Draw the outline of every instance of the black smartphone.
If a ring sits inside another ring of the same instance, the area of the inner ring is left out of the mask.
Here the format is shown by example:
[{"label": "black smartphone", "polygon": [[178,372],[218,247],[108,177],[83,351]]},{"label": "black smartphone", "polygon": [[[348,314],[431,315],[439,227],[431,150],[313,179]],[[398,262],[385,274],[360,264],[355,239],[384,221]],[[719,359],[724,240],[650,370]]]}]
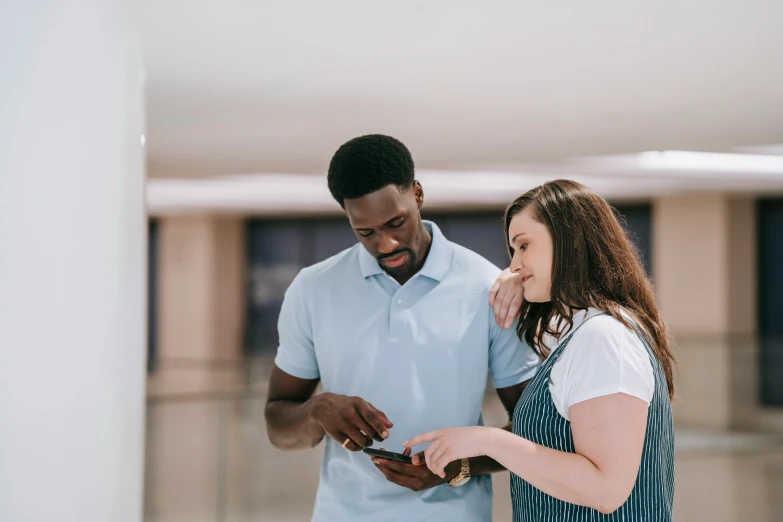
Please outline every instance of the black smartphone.
[{"label": "black smartphone", "polygon": [[399,453],[391,452],[369,448],[364,448],[363,452],[369,455],[377,457],[384,458],[409,464],[413,463],[411,457]]}]

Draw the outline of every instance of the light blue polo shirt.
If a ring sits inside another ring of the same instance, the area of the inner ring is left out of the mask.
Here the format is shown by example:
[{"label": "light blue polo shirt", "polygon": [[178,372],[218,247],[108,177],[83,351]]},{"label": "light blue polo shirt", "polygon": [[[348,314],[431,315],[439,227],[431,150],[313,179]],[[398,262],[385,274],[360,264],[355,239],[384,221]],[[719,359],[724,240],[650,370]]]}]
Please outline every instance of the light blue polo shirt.
[{"label": "light blue polo shirt", "polygon": [[[320,263],[302,270],[287,290],[278,323],[280,342],[275,364],[286,373],[304,379],[320,378],[324,392],[362,397],[387,415],[394,425],[388,440],[373,445],[401,453],[404,440],[428,430],[482,424],[481,412],[488,370],[497,388],[505,388],[533,378],[540,361],[533,351],[516,337],[515,328],[502,329],[496,324],[487,293],[501,271],[481,256],[446,239],[434,223],[424,221],[433,238],[430,251],[421,271],[402,286],[382,270],[374,257],[359,244]],[[366,454],[350,452],[327,435],[313,522],[450,521],[491,521],[492,493],[490,476],[475,477],[462,487],[441,486],[417,493],[387,481]]]}]

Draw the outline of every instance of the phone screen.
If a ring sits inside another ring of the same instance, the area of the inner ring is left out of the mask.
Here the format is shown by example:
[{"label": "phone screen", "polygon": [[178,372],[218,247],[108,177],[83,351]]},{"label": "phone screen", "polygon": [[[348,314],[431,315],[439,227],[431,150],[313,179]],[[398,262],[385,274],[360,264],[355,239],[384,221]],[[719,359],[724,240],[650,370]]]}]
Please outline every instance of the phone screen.
[{"label": "phone screen", "polygon": [[398,453],[390,452],[382,450],[378,450],[369,448],[366,448],[362,450],[369,455],[388,459],[410,464],[412,463],[411,457]]}]

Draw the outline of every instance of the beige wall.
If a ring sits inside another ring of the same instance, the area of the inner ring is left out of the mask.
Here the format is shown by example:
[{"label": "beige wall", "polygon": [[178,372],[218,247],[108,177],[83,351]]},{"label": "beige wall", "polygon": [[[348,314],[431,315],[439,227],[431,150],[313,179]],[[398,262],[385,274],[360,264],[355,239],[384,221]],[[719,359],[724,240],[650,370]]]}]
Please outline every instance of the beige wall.
[{"label": "beige wall", "polygon": [[655,201],[653,209],[653,274],[661,306],[672,332],[680,336],[714,336],[728,331],[727,318],[728,289],[726,285],[726,278],[728,265],[727,200],[720,196],[700,196],[663,198]]},{"label": "beige wall", "polygon": [[731,198],[729,202],[728,242],[727,246],[729,269],[728,285],[729,295],[728,311],[731,334],[755,334],[758,328],[757,265],[757,238],[756,209],[755,200],[748,198]]},{"label": "beige wall", "polygon": [[163,217],[159,223],[158,293],[159,307],[158,355],[161,360],[177,360],[232,359],[242,356],[244,289],[244,222],[241,218],[202,216]]},{"label": "beige wall", "polygon": [[213,275],[213,282],[215,294],[215,320],[214,343],[223,356],[232,357],[242,354],[244,332],[245,304],[245,237],[244,220],[236,218],[220,218],[215,221],[214,238],[216,247],[214,252],[215,268]]},{"label": "beige wall", "polygon": [[675,415],[678,424],[715,428],[748,427],[757,408],[756,284],[756,237],[755,208],[753,199],[721,195],[690,195],[657,199],[653,208],[653,272],[660,305],[676,343],[680,367]]}]

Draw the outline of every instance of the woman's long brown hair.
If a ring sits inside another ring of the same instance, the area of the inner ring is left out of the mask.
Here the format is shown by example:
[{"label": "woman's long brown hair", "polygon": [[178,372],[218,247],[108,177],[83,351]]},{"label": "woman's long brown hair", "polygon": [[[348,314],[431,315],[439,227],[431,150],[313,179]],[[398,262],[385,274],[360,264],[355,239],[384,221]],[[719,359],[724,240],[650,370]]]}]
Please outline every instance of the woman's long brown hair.
[{"label": "woman's long brown hair", "polygon": [[551,301],[544,303],[525,302],[520,313],[518,333],[542,358],[548,356],[548,350],[543,341],[545,334],[559,336],[565,326],[573,327],[573,311],[593,307],[608,313],[629,328],[634,327],[622,313],[623,309],[631,314],[660,362],[666,377],[670,398],[674,396],[674,371],[677,363],[673,353],[666,325],[658,310],[653,287],[643,267],[638,251],[628,237],[611,206],[600,196],[584,185],[568,180],[557,180],[538,186],[516,199],[504,212],[505,237],[508,242],[510,224],[513,217],[529,207],[532,212],[532,217],[547,227],[553,242],[553,255]]}]

